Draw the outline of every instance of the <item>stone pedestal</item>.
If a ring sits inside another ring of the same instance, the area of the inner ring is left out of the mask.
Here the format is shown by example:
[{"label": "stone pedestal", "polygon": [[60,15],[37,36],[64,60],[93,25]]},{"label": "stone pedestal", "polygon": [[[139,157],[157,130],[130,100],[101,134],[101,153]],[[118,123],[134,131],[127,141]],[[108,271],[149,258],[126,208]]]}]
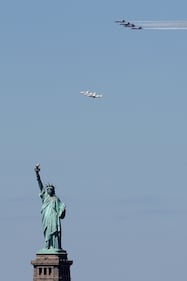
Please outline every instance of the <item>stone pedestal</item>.
[{"label": "stone pedestal", "polygon": [[33,281],[69,281],[71,280],[70,271],[70,267],[74,261],[68,260],[66,251],[62,253],[50,254],[38,254],[36,255],[36,259],[31,261],[32,266],[33,264],[34,270],[34,274]]}]

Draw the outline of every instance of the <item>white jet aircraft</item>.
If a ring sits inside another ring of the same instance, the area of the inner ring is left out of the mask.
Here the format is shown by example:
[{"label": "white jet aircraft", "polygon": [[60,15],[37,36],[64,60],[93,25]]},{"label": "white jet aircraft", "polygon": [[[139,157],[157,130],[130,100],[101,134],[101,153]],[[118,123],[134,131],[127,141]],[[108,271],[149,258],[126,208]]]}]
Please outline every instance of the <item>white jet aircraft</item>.
[{"label": "white jet aircraft", "polygon": [[97,98],[101,98],[104,96],[101,94],[97,94],[96,92],[86,91],[81,91],[80,93],[88,97]]}]

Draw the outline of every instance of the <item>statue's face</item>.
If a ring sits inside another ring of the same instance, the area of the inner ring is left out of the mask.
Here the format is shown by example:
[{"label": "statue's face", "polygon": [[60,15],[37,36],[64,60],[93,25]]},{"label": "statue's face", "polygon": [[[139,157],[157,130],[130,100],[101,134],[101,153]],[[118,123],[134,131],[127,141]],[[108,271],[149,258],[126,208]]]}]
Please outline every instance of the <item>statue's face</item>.
[{"label": "statue's face", "polygon": [[50,188],[47,188],[47,191],[48,195],[53,196],[54,194],[54,189]]}]

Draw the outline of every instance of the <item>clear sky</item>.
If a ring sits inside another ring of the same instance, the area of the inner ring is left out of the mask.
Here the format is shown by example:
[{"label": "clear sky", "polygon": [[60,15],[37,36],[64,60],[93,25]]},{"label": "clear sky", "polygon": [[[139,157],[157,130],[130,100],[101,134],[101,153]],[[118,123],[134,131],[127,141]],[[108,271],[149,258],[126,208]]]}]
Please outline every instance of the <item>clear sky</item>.
[{"label": "clear sky", "polygon": [[[39,192],[34,172],[34,164],[41,162],[41,176],[45,184],[51,181],[56,187],[56,194],[67,204],[67,215],[62,224],[63,232],[62,245],[68,252],[68,257],[74,261],[71,271],[72,281],[118,280],[133,281],[167,281],[186,280],[187,240],[187,133],[186,129],[187,111],[186,79],[187,65],[187,31],[128,30],[114,23],[116,19],[139,20],[187,20],[187,2],[183,0],[174,1],[164,0],[105,1],[107,0],[53,1],[46,0],[18,1],[9,0],[0,2],[0,112],[1,134],[0,145],[1,195],[0,199],[1,245],[1,280],[32,281],[33,271],[30,261],[35,258],[36,250],[43,248],[43,236],[41,224]],[[81,90],[92,90],[104,95],[104,99],[92,99],[80,95]]]}]

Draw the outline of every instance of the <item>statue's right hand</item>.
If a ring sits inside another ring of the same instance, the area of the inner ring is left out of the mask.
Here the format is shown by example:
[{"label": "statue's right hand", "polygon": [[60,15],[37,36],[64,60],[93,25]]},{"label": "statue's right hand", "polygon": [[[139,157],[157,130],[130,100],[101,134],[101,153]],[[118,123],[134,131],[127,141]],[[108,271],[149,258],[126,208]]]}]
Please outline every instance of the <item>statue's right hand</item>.
[{"label": "statue's right hand", "polygon": [[40,163],[39,163],[37,164],[36,164],[35,168],[35,172],[39,172],[40,170]]}]

